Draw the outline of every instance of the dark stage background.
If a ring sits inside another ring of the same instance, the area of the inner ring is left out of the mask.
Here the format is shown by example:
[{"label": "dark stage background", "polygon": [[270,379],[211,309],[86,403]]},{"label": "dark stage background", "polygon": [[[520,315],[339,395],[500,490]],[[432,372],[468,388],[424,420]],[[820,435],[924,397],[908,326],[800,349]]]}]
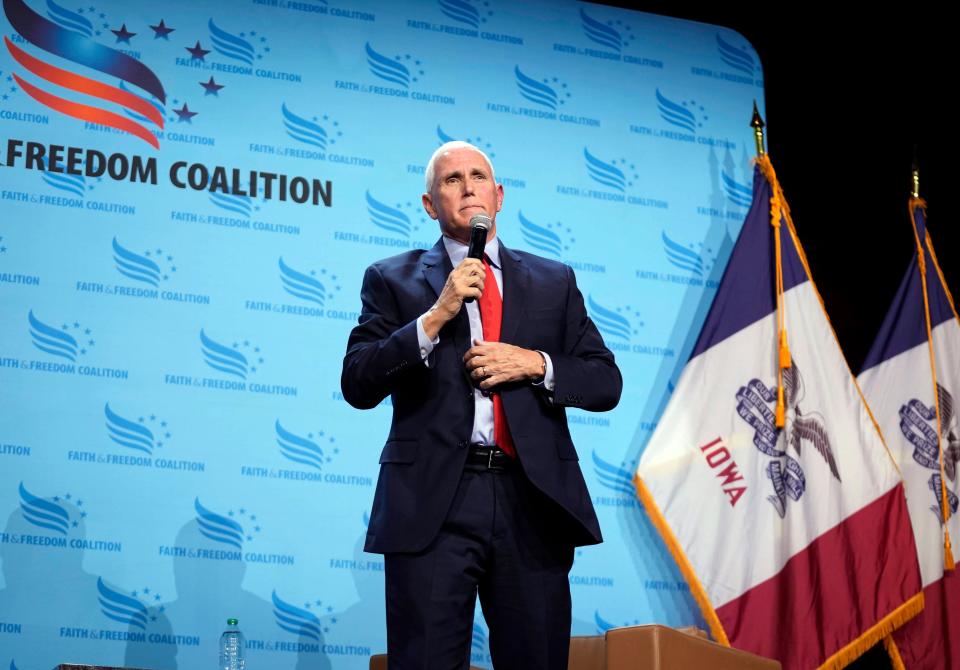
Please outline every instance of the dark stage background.
[{"label": "dark stage background", "polygon": [[[954,259],[960,234],[948,201],[951,181],[955,182],[953,125],[946,87],[948,22],[942,11],[918,3],[888,12],[837,13],[802,3],[716,5],[709,7],[680,3],[604,2],[613,5],[730,27],[752,42],[763,64],[767,118],[767,147],[788,200],[817,285],[851,369],[858,373],[913,253],[914,243],[907,213],[914,150],[920,166],[920,194],[928,203],[928,227],[950,291],[960,291],[960,272]],[[861,670],[891,667],[884,649],[879,644],[849,667]],[[744,109],[745,133],[750,113]]]},{"label": "dark stage background", "polygon": [[[764,71],[767,118],[767,147],[785,192],[814,276],[852,371],[858,372],[911,257],[914,246],[907,213],[913,148],[916,144],[920,167],[920,195],[928,202],[928,226],[947,282],[953,292],[960,290],[960,275],[953,259],[958,235],[953,215],[948,208],[949,181],[955,178],[951,107],[947,101],[947,20],[942,11],[915,2],[886,13],[871,9],[858,13],[832,13],[827,5],[813,6],[802,3],[716,5],[705,7],[691,3],[606,2],[601,3],[730,27],[750,41],[760,56]],[[750,110],[744,110],[745,133],[750,119]]]}]

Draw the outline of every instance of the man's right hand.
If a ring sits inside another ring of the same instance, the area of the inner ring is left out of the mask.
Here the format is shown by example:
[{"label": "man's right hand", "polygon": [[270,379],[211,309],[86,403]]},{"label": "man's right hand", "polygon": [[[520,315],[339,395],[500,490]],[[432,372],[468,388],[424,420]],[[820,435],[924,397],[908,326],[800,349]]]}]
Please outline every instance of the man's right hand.
[{"label": "man's right hand", "polygon": [[425,314],[423,320],[424,331],[431,340],[436,338],[441,328],[460,312],[465,298],[470,297],[477,299],[482,295],[485,277],[485,270],[483,264],[479,259],[465,258],[448,276],[437,302]]}]

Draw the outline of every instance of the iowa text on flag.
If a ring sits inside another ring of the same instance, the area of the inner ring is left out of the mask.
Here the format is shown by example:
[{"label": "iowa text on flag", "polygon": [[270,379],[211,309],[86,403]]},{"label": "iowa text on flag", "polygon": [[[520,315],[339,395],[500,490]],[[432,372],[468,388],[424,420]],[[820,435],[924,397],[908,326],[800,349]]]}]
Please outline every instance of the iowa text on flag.
[{"label": "iowa text on flag", "polygon": [[945,570],[956,554],[957,547],[945,552],[948,538],[960,538],[960,515],[956,515],[958,504],[958,462],[960,458],[960,323],[925,229],[925,204],[915,197],[910,203],[915,245],[913,257],[859,376],[861,387],[887,439],[891,451],[902,472],[917,549],[925,600],[925,610],[893,635],[895,647],[888,645],[896,662],[907,668],[960,669],[960,577],[955,570]]},{"label": "iowa text on flag", "polygon": [[758,159],[752,205],[698,340],[671,399],[640,460],[635,481],[641,499],[689,583],[716,640],[781,662],[786,670],[843,666],[922,608],[922,596],[902,482],[843,357],[814,285],[768,157]]}]

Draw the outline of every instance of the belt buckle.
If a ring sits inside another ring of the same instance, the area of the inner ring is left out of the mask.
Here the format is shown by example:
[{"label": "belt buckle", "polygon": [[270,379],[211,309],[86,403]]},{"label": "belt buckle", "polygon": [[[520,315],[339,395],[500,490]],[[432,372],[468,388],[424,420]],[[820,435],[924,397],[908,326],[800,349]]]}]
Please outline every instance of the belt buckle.
[{"label": "belt buckle", "polygon": [[500,463],[496,464],[493,463],[494,456],[498,455],[496,446],[489,451],[488,457],[488,462],[487,467],[489,471],[496,472],[502,472],[506,471],[506,466]]}]

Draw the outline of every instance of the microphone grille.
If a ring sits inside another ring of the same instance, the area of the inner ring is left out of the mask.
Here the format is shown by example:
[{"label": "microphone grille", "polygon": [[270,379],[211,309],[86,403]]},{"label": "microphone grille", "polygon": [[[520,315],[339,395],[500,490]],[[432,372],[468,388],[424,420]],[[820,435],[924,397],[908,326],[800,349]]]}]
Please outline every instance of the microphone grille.
[{"label": "microphone grille", "polygon": [[471,229],[476,228],[480,228],[488,231],[492,225],[492,220],[485,214],[476,214],[471,217],[469,222]]}]

